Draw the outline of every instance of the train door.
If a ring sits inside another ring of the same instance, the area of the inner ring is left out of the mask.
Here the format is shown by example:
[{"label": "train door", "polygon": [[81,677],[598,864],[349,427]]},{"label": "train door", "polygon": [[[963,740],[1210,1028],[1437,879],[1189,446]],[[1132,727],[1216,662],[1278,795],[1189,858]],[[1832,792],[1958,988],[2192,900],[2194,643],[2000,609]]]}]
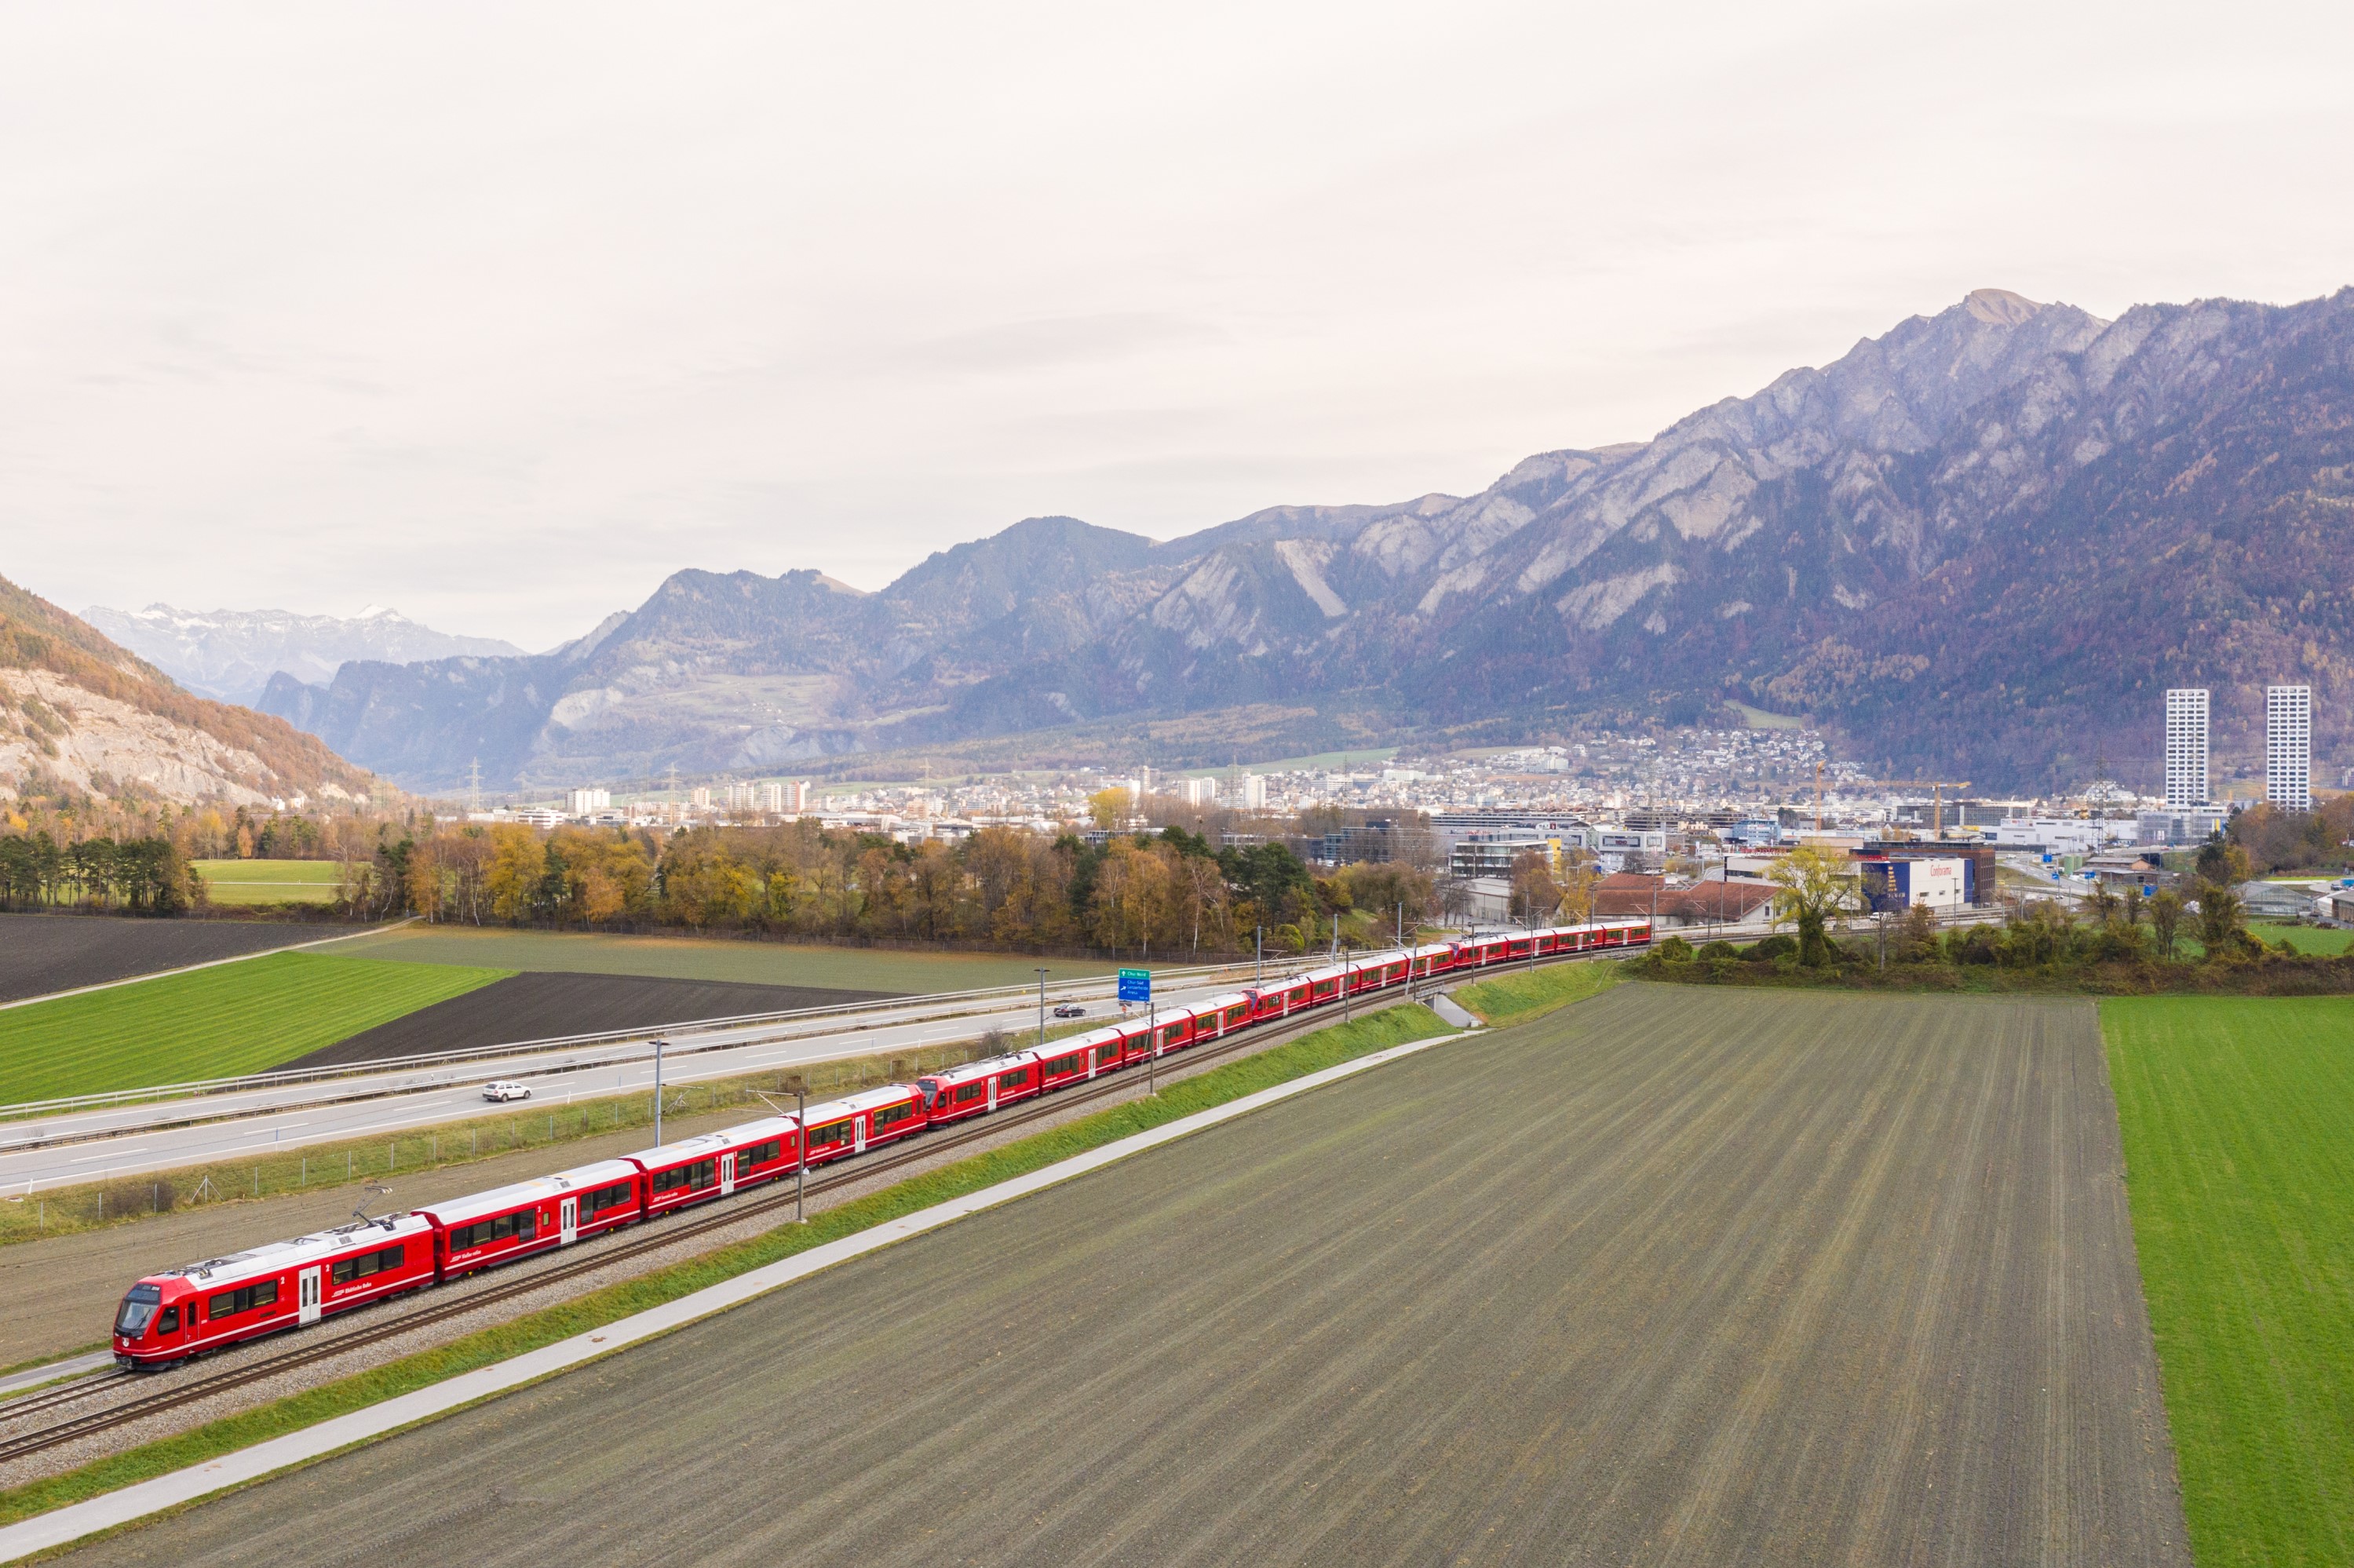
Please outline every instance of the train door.
[{"label": "train door", "polygon": [[562,1198],[559,1207],[559,1245],[573,1245],[578,1238],[578,1198],[575,1196]]},{"label": "train door", "polygon": [[1000,1084],[997,1076],[991,1075],[987,1081],[987,1111],[993,1113],[998,1107]]},{"label": "train door", "polygon": [[854,1133],[854,1154],[864,1154],[867,1146],[867,1118],[864,1113],[861,1113],[854,1118],[853,1126]]},{"label": "train door", "polygon": [[720,1192],[723,1196],[732,1194],[736,1189],[737,1155],[734,1152],[726,1152],[720,1157],[719,1169]]},{"label": "train door", "polygon": [[322,1266],[314,1266],[300,1270],[298,1276],[298,1323],[303,1326],[316,1322],[322,1315]]}]

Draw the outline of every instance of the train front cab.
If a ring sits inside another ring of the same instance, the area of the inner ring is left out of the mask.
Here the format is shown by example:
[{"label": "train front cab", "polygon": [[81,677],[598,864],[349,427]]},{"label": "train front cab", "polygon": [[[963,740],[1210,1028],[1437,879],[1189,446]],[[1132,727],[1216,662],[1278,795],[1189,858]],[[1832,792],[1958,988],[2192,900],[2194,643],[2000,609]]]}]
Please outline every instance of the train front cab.
[{"label": "train front cab", "polygon": [[431,1226],[410,1215],[351,1224],[142,1279],[132,1287],[118,1309],[112,1340],[114,1357],[123,1366],[152,1370],[427,1285],[436,1277]]},{"label": "train front cab", "polygon": [[917,1086],[922,1095],[929,1121],[934,1125],[992,1112],[1001,1107],[1039,1095],[1043,1075],[1038,1053],[1018,1053],[972,1063],[925,1075]]},{"label": "train front cab", "polygon": [[922,1131],[928,1122],[921,1093],[912,1086],[889,1086],[807,1108],[803,1148],[811,1166],[864,1152],[870,1148]]}]

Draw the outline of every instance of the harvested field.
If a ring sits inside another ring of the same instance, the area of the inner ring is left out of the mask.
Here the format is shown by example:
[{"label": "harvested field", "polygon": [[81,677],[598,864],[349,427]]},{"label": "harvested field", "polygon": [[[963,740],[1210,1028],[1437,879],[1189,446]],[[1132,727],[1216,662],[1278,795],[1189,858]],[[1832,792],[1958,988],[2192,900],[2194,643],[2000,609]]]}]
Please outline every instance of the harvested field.
[{"label": "harvested field", "polygon": [[757,984],[813,987],[909,995],[1035,983],[1035,967],[1048,968],[1050,984],[1107,973],[1117,966],[1108,962],[1012,955],[910,951],[748,940],[719,937],[649,937],[411,926],[354,942],[348,948],[356,956],[430,964],[485,965],[512,970],[624,974]]},{"label": "harvested field", "polygon": [[311,1053],[285,1065],[299,1066],[378,1061],[547,1038],[877,1000],[884,993],[593,974],[538,972],[514,975],[476,991],[433,1004]]},{"label": "harvested field", "polygon": [[[869,1256],[628,1353],[90,1547],[78,1563],[802,1562],[811,1542],[854,1542],[864,1563],[2188,1563],[2092,1009],[2084,1003],[1735,994],[1627,985],[1529,1025],[1447,1045]],[[529,1507],[520,1530],[483,1500]]]},{"label": "harvested field", "polygon": [[329,926],[40,914],[0,914],[0,1001],[12,1001],[332,938],[340,928]]}]

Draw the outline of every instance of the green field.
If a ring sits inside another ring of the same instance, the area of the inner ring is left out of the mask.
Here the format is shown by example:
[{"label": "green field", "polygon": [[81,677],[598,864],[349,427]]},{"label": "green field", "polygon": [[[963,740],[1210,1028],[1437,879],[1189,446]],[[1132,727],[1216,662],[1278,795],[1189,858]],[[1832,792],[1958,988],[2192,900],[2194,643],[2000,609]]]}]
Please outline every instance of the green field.
[{"label": "green field", "polygon": [[2354,999],[2132,998],[2102,1001],[2100,1011],[2121,1122],[2134,1225],[2194,1552],[2202,1565],[2339,1563],[2354,1561],[2354,1145],[2346,1126],[2354,1103]]},{"label": "green field", "polygon": [[505,977],[504,969],[398,964],[310,953],[281,953],[0,1012],[0,1102],[11,1103],[263,1072],[351,1035]]},{"label": "green field", "polygon": [[2285,939],[2304,954],[2339,955],[2354,948],[2354,930],[2275,925],[2265,923],[2252,923],[2249,930],[2271,945]]},{"label": "green field", "polygon": [[1049,985],[1110,972],[1112,962],[1009,955],[914,952],[702,938],[634,937],[412,925],[342,944],[341,952],[414,964],[484,966],[511,970],[641,975],[667,978],[843,989],[899,994],[922,994],[1035,983],[1037,967],[1047,968]]},{"label": "green field", "polygon": [[198,860],[192,864],[205,882],[212,902],[228,906],[285,902],[332,903],[337,891],[339,864],[325,861],[254,860]]}]

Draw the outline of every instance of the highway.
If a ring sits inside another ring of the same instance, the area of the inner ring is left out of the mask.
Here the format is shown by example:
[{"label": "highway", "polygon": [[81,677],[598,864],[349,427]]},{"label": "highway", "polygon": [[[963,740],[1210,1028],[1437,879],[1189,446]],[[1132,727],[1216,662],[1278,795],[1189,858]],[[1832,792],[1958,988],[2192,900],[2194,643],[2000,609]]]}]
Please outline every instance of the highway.
[{"label": "highway", "polygon": [[[651,1031],[645,1039],[549,1051],[523,1047],[511,1055],[96,1109],[0,1124],[0,1196],[19,1197],[56,1187],[375,1136],[489,1114],[479,1086],[489,1078],[523,1077],[533,1089],[532,1107],[652,1089],[655,1071]],[[889,1055],[1003,1029],[1018,1043],[1035,1024],[1037,1001],[910,1000],[907,1006],[685,1034],[663,1064],[665,1086],[730,1077],[853,1056]],[[1178,986],[1157,999],[1172,1008],[1235,989],[1238,980],[1229,972]],[[1090,1020],[1107,1022],[1119,1015],[1105,981],[1064,986],[1056,994],[1087,995]],[[193,1116],[209,1118],[195,1125],[173,1126]]]}]

